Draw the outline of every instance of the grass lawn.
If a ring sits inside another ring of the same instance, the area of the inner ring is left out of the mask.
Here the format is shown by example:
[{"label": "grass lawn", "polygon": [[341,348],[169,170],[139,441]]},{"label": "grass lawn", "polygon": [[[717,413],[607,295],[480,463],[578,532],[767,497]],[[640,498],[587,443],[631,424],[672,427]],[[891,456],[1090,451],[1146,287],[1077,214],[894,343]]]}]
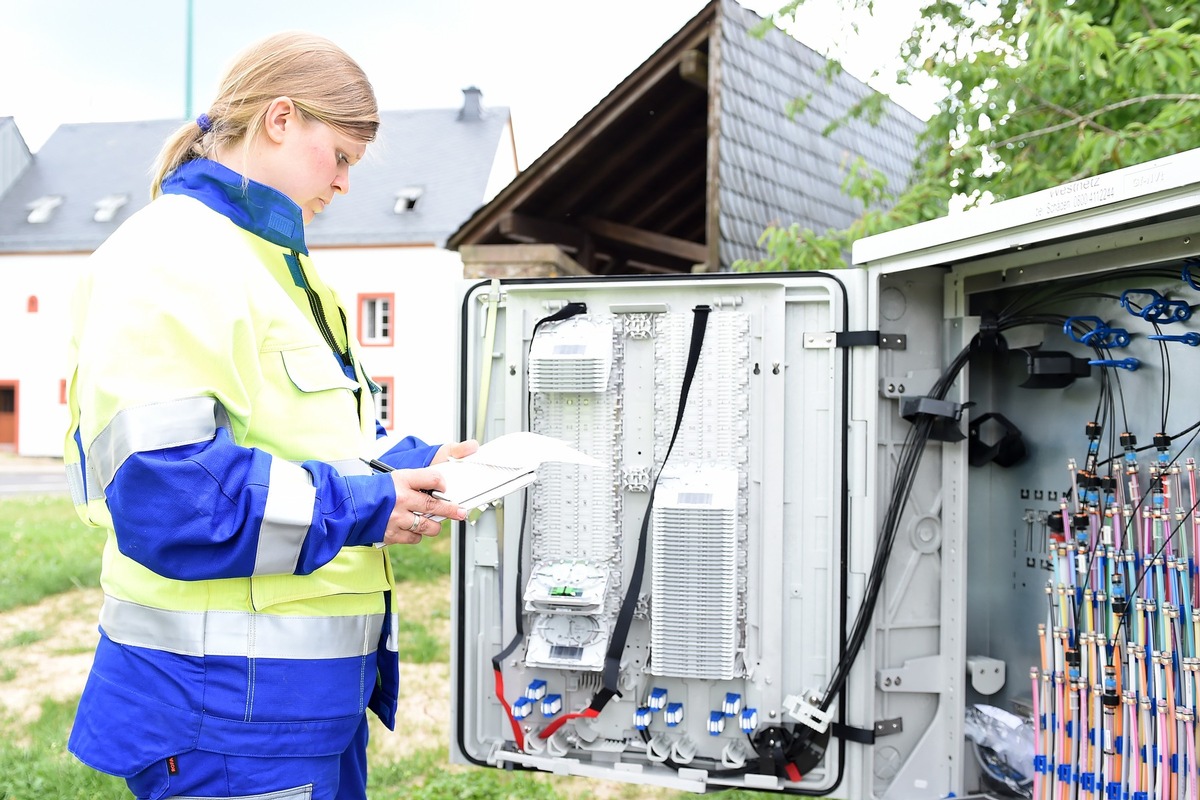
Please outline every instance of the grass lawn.
[{"label": "grass lawn", "polygon": [[[51,678],[67,670],[71,686],[82,686],[94,641],[102,535],[79,522],[66,495],[0,499],[0,544],[7,556],[0,567],[0,702],[21,694],[2,690],[30,686],[35,694],[22,709],[0,704],[0,799],[9,800],[114,800],[131,797],[122,780],[98,773],[77,762],[65,749],[78,701],[78,689],[64,697],[49,697]],[[400,642],[405,710],[411,715],[415,698],[423,698],[427,708],[393,734],[376,724],[369,750],[371,800],[470,798],[474,800],[557,800],[661,798],[677,796],[642,788],[522,772],[455,767],[447,762],[448,723],[449,581],[451,536],[448,530],[418,546],[389,548],[403,605]]]},{"label": "grass lawn", "polygon": [[0,563],[0,611],[34,603],[47,596],[80,587],[97,586],[104,536],[100,531],[86,527],[78,518],[68,497],[47,495],[0,499],[0,544],[6,556]]}]

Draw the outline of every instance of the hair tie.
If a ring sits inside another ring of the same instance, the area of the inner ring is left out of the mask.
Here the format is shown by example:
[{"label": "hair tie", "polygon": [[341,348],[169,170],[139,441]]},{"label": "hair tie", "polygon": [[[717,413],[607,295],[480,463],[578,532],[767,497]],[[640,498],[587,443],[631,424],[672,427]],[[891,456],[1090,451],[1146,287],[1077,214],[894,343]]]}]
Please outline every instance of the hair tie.
[{"label": "hair tie", "polygon": [[212,126],[211,120],[206,113],[202,113],[196,118],[196,123],[203,135],[206,134],[211,130]]}]

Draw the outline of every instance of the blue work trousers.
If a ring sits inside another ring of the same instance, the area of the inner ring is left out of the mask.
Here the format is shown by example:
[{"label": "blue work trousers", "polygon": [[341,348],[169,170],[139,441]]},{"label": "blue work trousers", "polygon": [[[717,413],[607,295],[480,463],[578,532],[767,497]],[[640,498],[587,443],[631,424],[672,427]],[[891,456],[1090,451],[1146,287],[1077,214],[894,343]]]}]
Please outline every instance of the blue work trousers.
[{"label": "blue work trousers", "polygon": [[340,756],[291,758],[277,757],[242,757],[197,750],[187,752],[155,764],[127,780],[129,788],[138,800],[221,798],[227,800],[366,800],[366,750],[368,738],[368,722],[365,714],[348,748]]}]

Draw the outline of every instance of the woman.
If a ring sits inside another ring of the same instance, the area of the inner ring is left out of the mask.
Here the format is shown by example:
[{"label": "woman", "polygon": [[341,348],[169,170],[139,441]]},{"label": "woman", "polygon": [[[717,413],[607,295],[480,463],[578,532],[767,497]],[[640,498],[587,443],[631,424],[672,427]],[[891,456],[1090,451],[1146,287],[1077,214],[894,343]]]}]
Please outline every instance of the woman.
[{"label": "woman", "polygon": [[[109,530],[102,567],[101,637],[68,747],[89,766],[125,778],[136,797],[365,798],[367,708],[393,727],[397,693],[396,612],[390,563],[380,544],[415,543],[439,531],[438,518],[464,519],[465,512],[430,495],[444,484],[429,464],[473,453],[474,441],[434,448],[410,436],[381,455],[370,382],[356,359],[343,307],[311,267],[303,226],[349,187],[349,169],[362,158],[380,123],[374,93],[360,67],[333,43],[319,37],[289,32],[258,43],[235,60],[211,108],[168,140],[159,156],[150,204],[128,220],[93,254],[75,299],[67,465],[76,505],[85,522]],[[398,471],[372,471],[365,462],[373,457]]]}]

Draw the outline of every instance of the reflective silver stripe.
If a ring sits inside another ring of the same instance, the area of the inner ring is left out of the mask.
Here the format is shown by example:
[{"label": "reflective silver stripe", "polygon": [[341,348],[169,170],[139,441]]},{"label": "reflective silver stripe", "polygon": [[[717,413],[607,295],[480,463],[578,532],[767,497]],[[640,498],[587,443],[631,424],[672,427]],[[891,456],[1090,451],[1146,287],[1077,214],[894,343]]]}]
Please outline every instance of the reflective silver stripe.
[{"label": "reflective silver stripe", "polygon": [[399,637],[398,614],[392,612],[389,617],[389,635],[386,642],[386,649],[391,652],[398,652],[399,646]]},{"label": "reflective silver stripe", "polygon": [[269,486],[257,545],[254,575],[291,574],[295,572],[301,549],[309,530],[315,506],[315,489],[310,472],[281,458],[272,458],[269,473]]},{"label": "reflective silver stripe", "polygon": [[[312,783],[304,786],[262,794],[248,795],[227,798],[227,800],[311,800],[314,787]],[[205,798],[189,796],[175,796],[174,800],[205,800]]]},{"label": "reflective silver stripe", "polygon": [[360,657],[376,651],[385,614],[333,617],[280,616],[250,612],[222,611],[190,612],[152,608],[106,595],[100,614],[100,626],[113,642],[191,656],[225,656],[306,660]]},{"label": "reflective silver stripe", "polygon": [[218,412],[225,419],[224,411],[212,397],[202,396],[181,399],[126,409],[118,413],[92,443],[88,451],[89,472],[95,472],[100,488],[106,488],[113,479],[117,470],[129,456],[135,453],[212,440],[216,434]]},{"label": "reflective silver stripe", "polygon": [[85,504],[87,496],[84,491],[84,481],[82,467],[80,463],[66,464],[65,467],[67,482],[73,504],[77,506]]}]

